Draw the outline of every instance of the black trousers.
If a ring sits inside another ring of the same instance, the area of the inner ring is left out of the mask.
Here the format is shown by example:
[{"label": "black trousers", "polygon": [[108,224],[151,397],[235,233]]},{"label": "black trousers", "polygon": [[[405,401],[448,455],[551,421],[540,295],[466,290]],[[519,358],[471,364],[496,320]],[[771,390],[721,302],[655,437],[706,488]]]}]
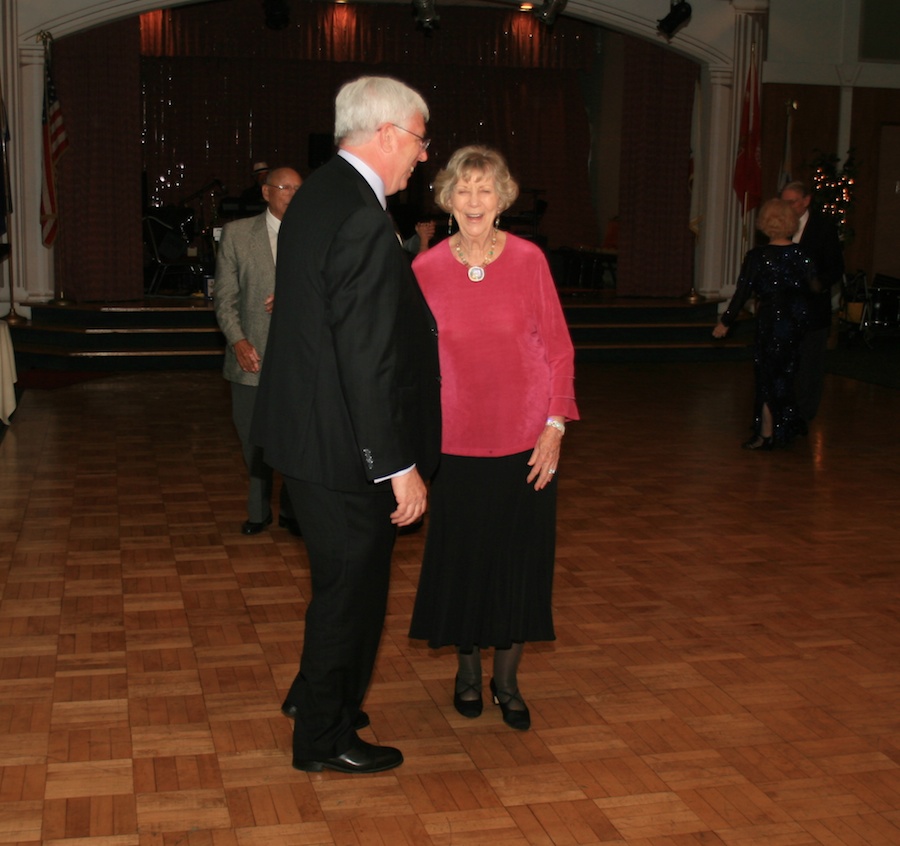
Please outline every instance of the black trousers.
[{"label": "black trousers", "polygon": [[808,331],[801,342],[800,355],[794,383],[795,401],[799,415],[806,422],[812,421],[816,416],[823,393],[826,364],[827,345],[830,332],[830,328],[818,328]]},{"label": "black trousers", "polygon": [[293,750],[294,758],[320,760],[344,753],[356,738],[352,727],[368,688],[384,624],[392,553],[397,531],[389,517],[397,505],[389,482],[381,483],[370,492],[349,493],[286,477],[290,497],[303,531],[311,569],[312,596],[307,607],[304,640],[299,671],[286,698],[299,708],[294,728]]}]

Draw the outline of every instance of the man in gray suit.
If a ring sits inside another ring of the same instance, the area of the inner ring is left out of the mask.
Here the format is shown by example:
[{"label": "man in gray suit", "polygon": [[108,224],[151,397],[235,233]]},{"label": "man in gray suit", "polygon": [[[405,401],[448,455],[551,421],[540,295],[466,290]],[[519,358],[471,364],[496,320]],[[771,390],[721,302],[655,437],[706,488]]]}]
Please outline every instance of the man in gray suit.
[{"label": "man in gray suit", "polygon": [[[261,191],[268,208],[261,214],[227,223],[223,229],[216,262],[214,301],[218,323],[227,340],[223,376],[231,383],[233,420],[241,441],[250,482],[247,506],[248,518],[241,526],[242,533],[249,535],[258,534],[272,522],[271,499],[273,484],[273,470],[264,463],[262,450],[249,442],[249,434],[270,322],[266,300],[274,294],[278,234],[283,216],[302,181],[300,175],[290,167],[270,171]],[[287,491],[283,484],[280,497],[279,524],[297,536],[301,534]]]}]

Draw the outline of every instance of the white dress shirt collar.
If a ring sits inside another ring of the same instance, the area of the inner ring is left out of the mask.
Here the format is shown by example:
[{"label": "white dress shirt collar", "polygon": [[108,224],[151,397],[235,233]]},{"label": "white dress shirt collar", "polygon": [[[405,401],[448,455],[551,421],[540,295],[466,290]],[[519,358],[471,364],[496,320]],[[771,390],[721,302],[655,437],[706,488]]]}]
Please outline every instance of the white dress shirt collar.
[{"label": "white dress shirt collar", "polygon": [[800,215],[798,227],[792,239],[794,243],[799,243],[801,239],[809,218],[809,211],[807,208],[801,216]]},{"label": "white dress shirt collar", "polygon": [[273,260],[277,265],[277,247],[278,235],[282,221],[272,214],[271,210],[267,208],[265,213],[265,217],[270,246],[272,252]]},{"label": "white dress shirt collar", "polygon": [[384,183],[380,176],[368,165],[358,157],[341,148],[337,153],[354,167],[371,187],[383,209],[387,209],[387,206]]}]

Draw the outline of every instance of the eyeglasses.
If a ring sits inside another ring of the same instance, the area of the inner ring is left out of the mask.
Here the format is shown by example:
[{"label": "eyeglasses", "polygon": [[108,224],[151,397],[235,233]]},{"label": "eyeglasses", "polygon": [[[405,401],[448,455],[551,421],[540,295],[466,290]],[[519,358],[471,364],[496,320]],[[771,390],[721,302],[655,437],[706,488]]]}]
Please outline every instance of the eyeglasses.
[{"label": "eyeglasses", "polygon": [[277,185],[270,183],[266,182],[265,185],[271,187],[281,190],[289,191],[293,193],[299,190],[300,185]]},{"label": "eyeglasses", "polygon": [[391,123],[392,126],[410,134],[417,138],[419,140],[420,146],[422,151],[426,151],[430,145],[431,139],[427,138],[397,124]]}]

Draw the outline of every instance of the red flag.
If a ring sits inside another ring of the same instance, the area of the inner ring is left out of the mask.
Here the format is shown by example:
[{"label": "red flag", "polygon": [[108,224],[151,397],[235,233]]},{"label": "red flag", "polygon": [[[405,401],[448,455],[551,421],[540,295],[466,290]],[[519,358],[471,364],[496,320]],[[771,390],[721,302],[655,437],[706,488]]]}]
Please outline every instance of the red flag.
[{"label": "red flag", "polygon": [[733,185],[743,214],[759,206],[761,199],[761,167],[759,90],[757,80],[755,51],[753,51],[744,94],[738,149],[734,168]]},{"label": "red flag", "polygon": [[58,233],[58,216],[56,189],[56,164],[63,153],[69,146],[60,105],[52,78],[49,41],[45,45],[45,87],[42,120],[43,153],[42,158],[42,186],[40,216],[43,244],[48,248],[52,246]]}]

